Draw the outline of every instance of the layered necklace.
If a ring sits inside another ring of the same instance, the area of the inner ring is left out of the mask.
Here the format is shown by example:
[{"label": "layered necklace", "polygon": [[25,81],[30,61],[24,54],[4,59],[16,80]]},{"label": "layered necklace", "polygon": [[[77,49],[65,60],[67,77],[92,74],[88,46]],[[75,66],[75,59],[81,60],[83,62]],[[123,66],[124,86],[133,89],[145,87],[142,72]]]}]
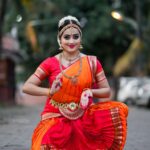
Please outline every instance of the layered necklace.
[{"label": "layered necklace", "polygon": [[70,63],[71,65],[71,62],[77,60],[75,59],[79,58],[79,68],[77,74],[71,76],[66,74],[63,69],[62,64],[62,60],[63,54],[62,52],[59,56],[60,64],[60,69],[62,73],[64,76],[65,77],[69,79],[73,84],[76,84],[78,82],[78,78],[82,70],[82,59],[80,55],[80,53],[77,55],[78,56],[72,59],[67,59]]},{"label": "layered necklace", "polygon": [[62,57],[66,59],[64,60],[67,60],[69,62],[68,65],[71,65],[72,63],[73,62],[80,57],[80,51],[77,56],[71,59],[72,58],[68,58],[63,54],[65,53],[62,53]]}]

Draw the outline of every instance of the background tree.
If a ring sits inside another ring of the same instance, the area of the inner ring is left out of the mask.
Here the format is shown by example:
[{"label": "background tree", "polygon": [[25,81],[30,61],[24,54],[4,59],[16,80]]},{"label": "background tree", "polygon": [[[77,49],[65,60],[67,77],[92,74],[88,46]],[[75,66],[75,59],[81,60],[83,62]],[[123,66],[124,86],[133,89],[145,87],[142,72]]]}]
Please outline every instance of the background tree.
[{"label": "background tree", "polygon": [[[56,52],[58,52],[58,45],[56,40],[57,32],[57,24],[60,18],[68,14],[76,16],[80,21],[83,27],[83,44],[84,48],[83,52],[89,54],[96,55],[101,61],[104,68],[106,72],[107,76],[112,76],[114,72],[114,68],[120,58],[127,54],[126,59],[127,61],[130,56],[136,54],[134,53],[130,54],[129,51],[134,48],[130,45],[137,35],[137,34],[131,25],[123,21],[119,22],[113,19],[111,15],[112,10],[116,10],[121,12],[121,13],[137,22],[138,25],[140,25],[143,46],[141,48],[140,52],[136,55],[134,55],[138,57],[133,57],[132,64],[127,68],[122,70],[119,75],[132,75],[133,69],[137,66],[137,62],[140,64],[143,74],[148,75],[150,72],[150,68],[148,56],[150,55],[149,46],[150,36],[149,38],[150,26],[149,20],[150,16],[150,4],[149,0],[145,0],[141,1],[137,11],[136,7],[139,0],[132,1],[128,0],[124,1],[118,0],[95,0],[91,1],[83,0],[62,0],[64,1],[58,0],[53,1],[51,0],[42,0],[44,1],[36,0],[16,0],[12,1],[8,0],[7,11],[5,18],[5,32],[11,32],[12,27],[16,26],[18,30],[18,39],[21,45],[21,52],[24,57],[23,63],[26,71],[23,73],[28,76],[37,66],[44,58],[54,54]],[[140,20],[137,16],[140,11]],[[124,61],[120,60],[119,64],[122,64]]]},{"label": "background tree", "polygon": [[5,1],[6,0],[2,0],[0,3],[0,56],[1,58],[2,46],[2,42],[3,30],[3,26],[5,17],[6,9],[7,0]]}]

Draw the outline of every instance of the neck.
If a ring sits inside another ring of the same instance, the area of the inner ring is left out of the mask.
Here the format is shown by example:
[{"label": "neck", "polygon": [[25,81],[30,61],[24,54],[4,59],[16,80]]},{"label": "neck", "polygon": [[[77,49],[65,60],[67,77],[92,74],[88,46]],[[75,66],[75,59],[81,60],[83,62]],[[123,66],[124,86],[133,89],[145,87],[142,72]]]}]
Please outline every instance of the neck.
[{"label": "neck", "polygon": [[70,60],[70,61],[75,59],[79,57],[80,53],[80,51],[76,51],[71,53],[69,53],[65,51],[63,51],[63,55],[66,60]]}]

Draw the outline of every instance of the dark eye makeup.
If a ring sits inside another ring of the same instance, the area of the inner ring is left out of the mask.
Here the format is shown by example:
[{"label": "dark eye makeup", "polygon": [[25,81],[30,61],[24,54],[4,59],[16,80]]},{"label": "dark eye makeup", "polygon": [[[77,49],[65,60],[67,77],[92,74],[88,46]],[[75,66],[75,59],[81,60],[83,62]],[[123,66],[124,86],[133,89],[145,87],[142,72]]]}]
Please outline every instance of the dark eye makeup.
[{"label": "dark eye makeup", "polygon": [[79,34],[73,34],[73,39],[78,39],[79,38]]},{"label": "dark eye makeup", "polygon": [[70,35],[66,34],[65,36],[64,34],[64,39],[67,40],[71,39],[70,38]]},{"label": "dark eye makeup", "polygon": [[[78,34],[74,34],[73,33],[72,38],[75,40],[79,39],[80,35]],[[67,34],[65,34],[64,37],[65,40],[69,40],[71,37],[71,35]]]}]

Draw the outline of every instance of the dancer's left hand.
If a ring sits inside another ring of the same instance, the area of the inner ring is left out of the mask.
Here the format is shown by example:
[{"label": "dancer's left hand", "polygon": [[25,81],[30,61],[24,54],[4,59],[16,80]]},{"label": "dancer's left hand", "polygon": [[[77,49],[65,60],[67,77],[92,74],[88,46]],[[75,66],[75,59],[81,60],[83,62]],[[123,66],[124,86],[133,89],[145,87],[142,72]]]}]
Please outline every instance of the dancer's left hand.
[{"label": "dancer's left hand", "polygon": [[92,99],[93,95],[91,89],[87,89],[83,91],[81,95],[80,104],[80,105],[82,109],[86,109],[92,102]]}]

